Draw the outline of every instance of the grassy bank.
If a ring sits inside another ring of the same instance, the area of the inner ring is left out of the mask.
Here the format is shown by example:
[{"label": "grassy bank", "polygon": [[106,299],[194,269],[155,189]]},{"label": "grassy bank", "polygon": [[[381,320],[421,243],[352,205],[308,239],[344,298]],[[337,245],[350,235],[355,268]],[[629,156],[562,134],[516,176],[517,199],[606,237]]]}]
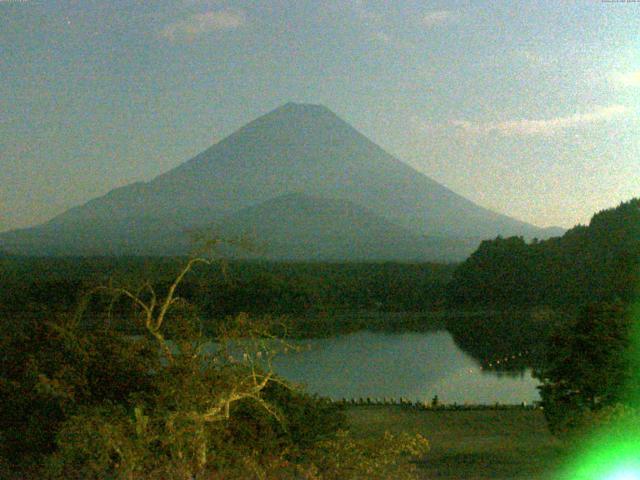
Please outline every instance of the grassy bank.
[{"label": "grassy bank", "polygon": [[435,411],[407,409],[397,406],[359,406],[347,408],[348,421],[355,435],[362,437],[374,436],[386,431],[394,433],[421,433],[431,442],[431,451],[419,468],[423,479],[470,480],[551,480],[553,470],[562,460],[565,449],[561,443],[549,433],[542,412],[538,410],[520,410]]}]

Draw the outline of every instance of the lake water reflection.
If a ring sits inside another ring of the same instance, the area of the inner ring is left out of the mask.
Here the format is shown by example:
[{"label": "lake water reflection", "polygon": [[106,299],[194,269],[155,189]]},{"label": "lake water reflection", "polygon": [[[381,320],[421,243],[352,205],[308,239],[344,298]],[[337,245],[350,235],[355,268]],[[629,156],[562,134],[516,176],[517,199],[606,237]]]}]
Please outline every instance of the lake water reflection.
[{"label": "lake water reflection", "polygon": [[348,398],[406,398],[412,400],[430,401],[436,394],[443,403],[480,403],[484,404],[532,402],[540,399],[536,387],[538,383],[531,375],[530,370],[519,376],[499,375],[494,372],[481,371],[477,362],[457,347],[449,333],[445,331],[421,333],[374,333],[365,331],[331,338],[305,340],[301,343],[309,345],[309,350],[277,357],[274,362],[276,372],[293,382],[304,384],[308,391],[335,399]]}]

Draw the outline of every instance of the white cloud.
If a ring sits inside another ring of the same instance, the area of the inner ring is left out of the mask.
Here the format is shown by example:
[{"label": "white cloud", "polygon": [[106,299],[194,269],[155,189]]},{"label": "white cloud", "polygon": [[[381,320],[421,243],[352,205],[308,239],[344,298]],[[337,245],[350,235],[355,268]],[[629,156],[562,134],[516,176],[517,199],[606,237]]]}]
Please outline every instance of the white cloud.
[{"label": "white cloud", "polygon": [[[371,10],[365,0],[352,0],[351,6],[353,11],[362,24],[369,29],[368,35],[371,40],[396,49],[411,49],[417,47],[413,42],[393,32],[393,19],[379,12]],[[449,22],[457,18],[456,12],[449,10],[438,10],[429,12],[417,20],[422,26],[431,27]]]},{"label": "white cloud", "polygon": [[246,24],[247,20],[244,12],[233,10],[218,10],[195,14],[165,26],[160,35],[162,37],[172,42],[184,41],[189,42],[193,41],[196,37],[213,32],[224,30],[231,30],[239,28]]},{"label": "white cloud", "polygon": [[622,105],[613,105],[604,107],[598,107],[590,112],[582,113],[576,113],[569,116],[538,120],[526,119],[521,119],[498,122],[479,123],[462,120],[457,120],[451,121],[451,125],[456,127],[467,133],[479,135],[497,132],[504,135],[551,135],[568,128],[574,128],[584,126],[595,123],[609,121],[616,117],[629,113],[629,109]]},{"label": "white cloud", "polygon": [[617,72],[611,75],[611,78],[615,84],[624,87],[636,87],[640,86],[640,70],[629,72],[625,73]]},{"label": "white cloud", "polygon": [[455,20],[457,16],[455,12],[450,10],[437,10],[426,13],[423,17],[421,23],[423,25],[430,28],[439,25]]}]

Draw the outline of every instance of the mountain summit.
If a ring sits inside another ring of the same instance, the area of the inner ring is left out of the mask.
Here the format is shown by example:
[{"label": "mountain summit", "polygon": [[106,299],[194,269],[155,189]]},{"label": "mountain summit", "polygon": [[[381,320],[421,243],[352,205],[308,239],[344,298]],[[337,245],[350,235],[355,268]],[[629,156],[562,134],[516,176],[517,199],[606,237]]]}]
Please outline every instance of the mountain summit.
[{"label": "mountain summit", "polygon": [[[391,224],[415,237],[482,239],[499,235],[548,236],[545,230],[480,207],[415,170],[386,152],[324,106],[288,103],[251,122],[190,160],[146,183],[139,182],[112,191],[81,206],[73,208],[37,227],[0,234],[0,247],[16,253],[43,254],[158,254],[175,253],[187,248],[179,237],[182,230],[213,225],[225,232],[224,222],[231,222],[238,230],[238,221],[230,221],[235,215],[287,195],[299,194],[307,206],[309,199],[315,199],[320,203],[332,202],[330,210],[335,212],[338,203],[353,213],[353,204],[384,223],[384,227],[360,233],[369,236],[384,230],[389,246],[389,260],[407,255],[392,255],[398,237],[387,233]],[[431,247],[421,255],[415,251],[415,242],[411,242],[413,255],[424,259],[438,257]],[[292,246],[296,241],[296,232],[289,228],[290,224],[280,226],[289,233]],[[345,232],[344,240],[354,241],[352,232]],[[244,215],[257,223],[262,220],[254,215]],[[286,217],[267,216],[271,223]],[[265,230],[278,231],[277,222]],[[287,205],[295,210],[292,200],[289,196]],[[294,214],[305,215],[306,207]],[[246,224],[249,232],[257,226]],[[350,218],[336,213],[339,218]]]}]

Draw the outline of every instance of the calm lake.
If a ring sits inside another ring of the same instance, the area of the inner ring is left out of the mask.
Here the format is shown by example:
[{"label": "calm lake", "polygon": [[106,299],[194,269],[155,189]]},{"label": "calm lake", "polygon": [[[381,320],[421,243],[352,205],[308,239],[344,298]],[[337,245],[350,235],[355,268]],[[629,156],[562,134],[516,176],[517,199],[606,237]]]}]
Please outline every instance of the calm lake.
[{"label": "calm lake", "polygon": [[309,350],[277,356],[274,362],[276,372],[293,382],[305,385],[308,391],[335,399],[348,398],[387,398],[429,401],[436,395],[444,403],[468,403],[491,404],[497,402],[511,404],[539,400],[538,383],[527,370],[521,375],[510,375],[480,370],[479,363],[456,346],[450,334],[445,331],[418,333],[376,333],[364,331],[330,338],[304,340],[298,343],[309,346]]}]

